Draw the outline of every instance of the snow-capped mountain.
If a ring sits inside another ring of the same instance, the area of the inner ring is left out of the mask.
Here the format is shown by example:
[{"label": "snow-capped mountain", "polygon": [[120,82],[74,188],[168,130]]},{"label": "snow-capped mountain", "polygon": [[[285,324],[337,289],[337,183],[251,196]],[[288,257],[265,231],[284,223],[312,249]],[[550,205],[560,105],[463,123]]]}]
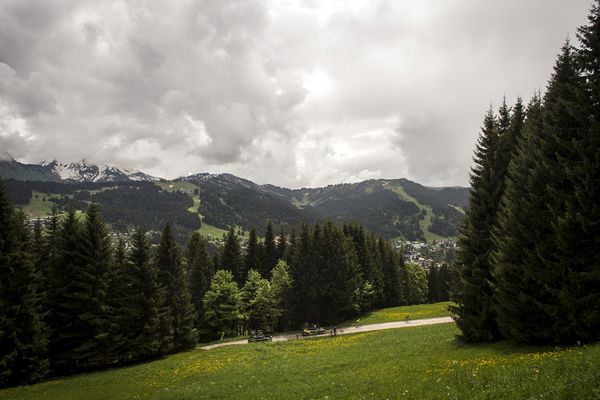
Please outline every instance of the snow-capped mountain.
[{"label": "snow-capped mountain", "polygon": [[158,179],[134,169],[120,168],[99,164],[93,164],[86,161],[85,159],[77,162],[66,163],[62,163],[56,160],[46,161],[39,164],[26,164],[18,162],[9,153],[4,153],[0,155],[0,176],[5,179],[50,181],[61,182],[59,181],[73,182],[115,182],[138,181],[150,181]]},{"label": "snow-capped mountain", "polygon": [[39,165],[46,168],[58,176],[64,181],[85,182],[107,182],[130,181],[149,181],[157,179],[153,177],[136,170],[124,168],[120,168],[99,164],[92,164],[83,158],[83,160],[66,164],[54,160],[49,162],[44,162]]}]

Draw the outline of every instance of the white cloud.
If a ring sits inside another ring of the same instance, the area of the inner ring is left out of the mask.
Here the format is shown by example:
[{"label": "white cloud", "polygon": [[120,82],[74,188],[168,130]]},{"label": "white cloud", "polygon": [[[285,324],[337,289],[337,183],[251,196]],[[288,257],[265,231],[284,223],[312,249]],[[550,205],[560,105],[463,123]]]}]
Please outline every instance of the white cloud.
[{"label": "white cloud", "polygon": [[510,101],[544,86],[564,37],[585,22],[589,1],[533,0],[525,3],[514,0],[502,2],[467,0],[333,1],[280,0],[132,1],[85,1],[5,0],[0,6],[0,147],[27,161],[88,159],[128,167],[171,178],[191,172],[229,172],[264,183],[292,186],[311,186],[381,177],[414,179],[428,185],[466,185],[473,146],[486,108],[505,94]]}]

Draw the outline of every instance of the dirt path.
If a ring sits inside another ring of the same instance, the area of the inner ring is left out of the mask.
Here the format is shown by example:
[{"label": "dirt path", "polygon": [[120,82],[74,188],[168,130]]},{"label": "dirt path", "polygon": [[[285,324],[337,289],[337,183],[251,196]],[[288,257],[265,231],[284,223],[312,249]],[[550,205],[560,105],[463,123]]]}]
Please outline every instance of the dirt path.
[{"label": "dirt path", "polygon": [[[375,324],[363,325],[356,327],[337,328],[337,334],[340,335],[389,329],[409,328],[409,327],[438,324],[454,322],[451,317],[440,317],[438,318],[423,319],[417,320],[401,321]],[[290,334],[273,336],[273,342],[301,339],[309,339],[315,337],[329,336],[329,332],[324,335],[309,337],[303,337],[299,332]],[[247,338],[242,340],[239,340],[213,344],[199,347],[201,349],[208,350],[223,346],[248,344]]]}]

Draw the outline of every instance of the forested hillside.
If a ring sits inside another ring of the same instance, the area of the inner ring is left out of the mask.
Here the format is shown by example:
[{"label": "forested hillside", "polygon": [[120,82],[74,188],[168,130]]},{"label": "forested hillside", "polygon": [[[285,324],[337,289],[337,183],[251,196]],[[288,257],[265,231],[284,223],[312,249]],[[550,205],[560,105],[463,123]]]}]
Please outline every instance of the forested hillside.
[{"label": "forested hillside", "polygon": [[333,185],[321,188],[291,190],[270,185],[261,185],[227,174],[200,174],[172,181],[136,182],[63,182],[6,180],[6,186],[14,202],[33,217],[46,217],[54,206],[61,213],[71,207],[84,211],[89,203],[95,202],[102,206],[107,221],[115,231],[129,231],[141,224],[156,232],[166,220],[171,221],[180,237],[200,227],[201,222],[226,231],[233,225],[248,231],[255,226],[262,236],[265,221],[269,220],[286,232],[303,221],[312,222],[330,220],[339,223],[360,223],[368,229],[389,239],[424,240],[456,236],[458,225],[462,219],[468,192],[467,188],[428,188],[405,179],[391,180],[373,180],[352,184]]},{"label": "forested hillside", "polygon": [[199,210],[207,223],[225,229],[232,224],[248,229],[261,226],[260,222],[269,219],[276,225],[286,228],[302,221],[332,220],[340,223],[358,222],[372,231],[389,238],[401,237],[408,240],[422,240],[438,237],[455,236],[463,214],[462,208],[467,204],[468,188],[428,188],[405,179],[391,180],[373,180],[352,184],[331,185],[326,187],[293,190],[269,185],[259,185],[228,174],[214,175],[200,174],[180,179],[198,186],[201,200]]}]

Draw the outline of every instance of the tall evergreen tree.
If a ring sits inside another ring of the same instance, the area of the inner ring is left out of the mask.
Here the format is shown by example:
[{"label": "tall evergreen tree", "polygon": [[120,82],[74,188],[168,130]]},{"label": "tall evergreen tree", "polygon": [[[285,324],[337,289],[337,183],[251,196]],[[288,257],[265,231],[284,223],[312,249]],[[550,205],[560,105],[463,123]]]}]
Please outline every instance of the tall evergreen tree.
[{"label": "tall evergreen tree", "polygon": [[220,259],[219,251],[214,251],[212,258],[212,262],[213,268],[216,272],[216,270],[222,269],[222,267]]},{"label": "tall evergreen tree", "polygon": [[[582,290],[582,286],[571,291],[573,279],[580,271],[588,271],[589,258],[578,267],[576,259],[585,253],[577,249],[585,238],[578,236],[582,231],[573,217],[582,211],[576,206],[570,210],[569,204],[574,204],[576,183],[569,178],[569,171],[580,165],[582,149],[577,146],[584,134],[582,107],[582,84],[573,55],[574,50],[567,40],[558,59],[544,99],[540,122],[531,125],[537,129],[527,129],[527,135],[512,165],[502,211],[499,231],[496,237],[498,251],[495,255],[497,275],[500,279],[497,290],[499,323],[507,337],[517,341],[536,343],[558,343],[573,342],[584,338],[576,333],[577,315],[581,315],[581,304],[578,299],[589,298],[589,290]],[[520,282],[518,276],[525,276]]]},{"label": "tall evergreen tree", "polygon": [[210,282],[214,272],[208,254],[206,246],[206,241],[195,231],[190,240],[189,247],[194,247],[193,258],[187,260],[190,267],[190,290],[194,307],[196,312],[197,318],[196,326],[199,329],[202,324],[204,312],[203,305],[203,299],[210,286]]},{"label": "tall evergreen tree", "polygon": [[40,305],[39,303],[41,317],[47,330],[46,333],[48,337],[49,334],[49,328],[47,324],[48,312],[47,313],[48,308],[49,276],[49,271],[48,267],[49,261],[46,257],[48,245],[46,236],[40,218],[37,218],[34,223],[33,227],[32,242],[31,248],[37,280],[37,292],[38,290]]},{"label": "tall evergreen tree", "polygon": [[0,180],[0,387],[35,382],[43,378],[48,371],[48,362],[46,356],[47,337],[40,313],[40,300],[37,288],[37,278],[30,247],[28,228],[25,224],[23,215],[14,212],[3,184]]},{"label": "tall evergreen tree", "polygon": [[364,229],[361,225],[352,225],[344,225],[343,229],[344,233],[352,242],[352,247],[356,255],[357,269],[352,275],[354,282],[350,285],[355,288],[351,302],[355,313],[363,312],[371,308],[375,301],[376,293],[374,285],[374,280],[377,274],[373,274],[370,262],[371,258],[367,246],[367,241]]},{"label": "tall evergreen tree", "polygon": [[445,263],[440,266],[438,273],[439,292],[437,301],[449,301],[448,284],[450,278],[449,275],[448,264]]},{"label": "tall evergreen tree", "polygon": [[159,335],[159,330],[161,318],[160,311],[166,312],[161,307],[161,300],[165,297],[158,284],[158,274],[157,265],[153,262],[150,248],[145,231],[142,227],[138,227],[131,237],[131,246],[126,271],[126,281],[128,285],[129,300],[126,306],[130,313],[128,320],[130,325],[127,331],[129,344],[128,357],[134,360],[147,360],[159,354],[162,339]]},{"label": "tall evergreen tree", "polygon": [[128,340],[129,326],[128,324],[131,318],[131,314],[128,308],[130,305],[130,284],[127,278],[127,254],[125,241],[120,237],[114,250],[114,260],[107,276],[107,286],[106,305],[108,306],[109,334],[110,348],[108,352],[113,363],[123,363],[133,361],[128,356],[128,350],[131,348]]},{"label": "tall evergreen tree", "polygon": [[259,271],[262,270],[261,262],[261,258],[259,252],[259,244],[258,242],[255,228],[254,227],[250,230],[244,260],[245,269],[244,267],[243,279],[245,280],[248,272],[252,269]]},{"label": "tall evergreen tree", "polygon": [[290,307],[292,310],[292,323],[296,325],[312,321],[317,317],[317,276],[316,263],[313,258],[313,252],[310,228],[307,223],[303,223],[300,230],[300,234],[295,241],[291,254],[290,265],[291,275],[294,282],[290,295]]},{"label": "tall evergreen tree", "polygon": [[428,271],[427,277],[428,279],[428,300],[430,303],[434,303],[438,301],[439,287],[439,270],[435,267],[431,267]]},{"label": "tall evergreen tree", "polygon": [[243,284],[245,279],[244,272],[244,263],[238,238],[233,227],[231,227],[225,238],[225,243],[219,258],[219,267],[229,271],[233,274],[234,278],[239,285]]},{"label": "tall evergreen tree", "polygon": [[443,264],[439,267],[435,266],[430,268],[428,274],[428,290],[429,288],[428,301],[431,303],[446,301],[448,300],[448,290],[447,283],[449,278],[448,275],[448,269],[447,264]]},{"label": "tall evergreen tree", "polygon": [[261,264],[262,269],[259,271],[263,277],[270,280],[271,271],[275,266],[278,260],[278,256],[277,245],[276,246],[272,223],[269,221],[266,228],[264,240],[264,247],[262,265]]},{"label": "tall evergreen tree", "polygon": [[60,259],[60,219],[54,207],[50,216],[48,217],[45,232],[45,246],[43,250],[43,267],[39,268],[42,276],[43,288],[42,308],[45,314],[44,318],[51,334],[51,327],[50,322],[52,308],[50,303],[52,290],[51,283],[51,277],[52,271],[58,270]]},{"label": "tall evergreen tree", "polygon": [[367,255],[365,270],[365,275],[367,280],[372,283],[374,291],[374,306],[381,307],[385,306],[385,278],[383,270],[383,255],[379,252],[379,248],[377,244],[377,238],[371,233],[369,233],[366,238],[366,257]]},{"label": "tall evergreen tree", "polygon": [[82,330],[78,316],[82,311],[76,294],[80,289],[75,277],[81,265],[81,259],[79,251],[79,246],[81,234],[81,226],[72,208],[61,222],[56,239],[56,262],[49,263],[49,287],[48,302],[50,306],[48,319],[51,332],[49,346],[51,361],[51,368],[54,372],[61,373],[75,372],[76,368],[71,352],[75,348],[80,346]]},{"label": "tall evergreen tree", "polygon": [[277,257],[278,261],[280,260],[284,260],[286,255],[287,243],[287,239],[284,231],[281,227],[278,237],[279,235],[277,242]]},{"label": "tall evergreen tree", "polygon": [[579,29],[578,35],[581,45],[577,60],[584,79],[585,97],[574,107],[570,107],[574,115],[581,123],[581,129],[576,130],[567,148],[577,151],[578,160],[566,166],[568,180],[573,184],[573,195],[567,199],[564,210],[553,210],[553,215],[560,215],[556,228],[559,257],[567,261],[565,271],[568,277],[567,283],[561,290],[561,297],[570,299],[568,312],[568,321],[571,328],[571,339],[590,341],[600,339],[600,256],[597,249],[600,248],[600,207],[597,202],[600,197],[600,1],[596,0],[588,17],[588,24]]},{"label": "tall evergreen tree", "polygon": [[389,242],[380,237],[378,240],[378,250],[381,255],[383,263],[384,293],[385,305],[389,307],[398,305],[400,301],[400,279],[397,258]]},{"label": "tall evergreen tree", "polygon": [[312,284],[318,285],[318,291],[317,304],[321,305],[317,317],[320,322],[327,323],[336,323],[342,320],[348,313],[351,304],[350,299],[352,291],[347,288],[348,278],[347,276],[345,252],[350,252],[354,250],[345,246],[343,236],[336,226],[332,222],[327,222],[323,227],[320,237],[314,237],[313,245],[319,258],[318,269],[319,279]]},{"label": "tall evergreen tree", "polygon": [[110,319],[107,308],[107,296],[109,274],[113,260],[113,253],[112,244],[106,227],[102,221],[96,204],[91,204],[87,211],[78,247],[78,253],[79,264],[71,277],[74,283],[75,289],[70,295],[78,313],[72,317],[77,318],[78,336],[74,346],[69,353],[72,361],[78,369],[87,369],[99,367],[111,364],[110,356],[111,352]]},{"label": "tall evergreen tree", "polygon": [[[166,292],[164,307],[166,307],[165,320],[160,324],[168,324],[170,318],[171,329],[164,330],[168,334],[172,329],[172,350],[177,351],[188,349],[194,346],[196,342],[196,334],[194,329],[195,313],[191,301],[188,281],[180,251],[175,241],[170,224],[167,224],[162,233],[160,242],[157,251],[158,280],[160,285]],[[162,338],[169,340],[168,336]]]},{"label": "tall evergreen tree", "polygon": [[496,315],[496,320],[503,335],[510,339],[525,342],[547,341],[552,329],[552,320],[544,304],[552,302],[552,296],[543,282],[538,282],[539,277],[543,277],[548,271],[541,254],[548,249],[548,241],[551,237],[549,216],[547,208],[547,191],[544,176],[545,172],[541,166],[541,151],[544,134],[541,100],[537,95],[529,103],[523,138],[519,140],[515,156],[510,166],[506,189],[502,201],[502,205],[498,218],[498,227],[494,234],[494,239],[496,250],[493,255],[494,273],[496,284],[494,291]]},{"label": "tall evergreen tree", "polygon": [[494,171],[494,163],[497,157],[498,141],[498,122],[491,108],[485,116],[482,132],[479,137],[474,158],[475,166],[472,170],[470,179],[471,185],[469,204],[458,239],[459,249],[452,273],[453,285],[450,298],[457,304],[450,308],[456,322],[462,333],[462,338],[467,341],[489,341],[498,339],[500,335],[493,315],[490,256],[492,248],[491,237],[491,230],[496,219],[497,205],[494,200],[498,183]]},{"label": "tall evergreen tree", "polygon": [[596,4],[590,16],[590,25],[579,30],[582,47],[578,60],[568,41],[564,46],[544,100],[544,127],[550,134],[552,152],[545,159],[550,200],[549,205],[555,244],[546,261],[558,275],[560,284],[551,286],[553,294],[557,295],[560,306],[551,311],[555,318],[554,342],[567,343],[596,340],[600,337],[598,333],[600,312],[600,271],[597,251],[600,229],[600,214],[597,203],[600,178],[600,123],[598,115],[600,104],[597,100],[600,80],[600,62],[594,58],[600,52],[598,9]]},{"label": "tall evergreen tree", "polygon": [[42,224],[40,218],[37,218],[34,222],[33,226],[32,235],[32,240],[31,247],[33,259],[36,271],[40,274],[40,279],[44,279],[41,277],[46,274],[44,273],[45,267],[45,260],[44,260],[46,245],[46,239],[44,235]]}]

